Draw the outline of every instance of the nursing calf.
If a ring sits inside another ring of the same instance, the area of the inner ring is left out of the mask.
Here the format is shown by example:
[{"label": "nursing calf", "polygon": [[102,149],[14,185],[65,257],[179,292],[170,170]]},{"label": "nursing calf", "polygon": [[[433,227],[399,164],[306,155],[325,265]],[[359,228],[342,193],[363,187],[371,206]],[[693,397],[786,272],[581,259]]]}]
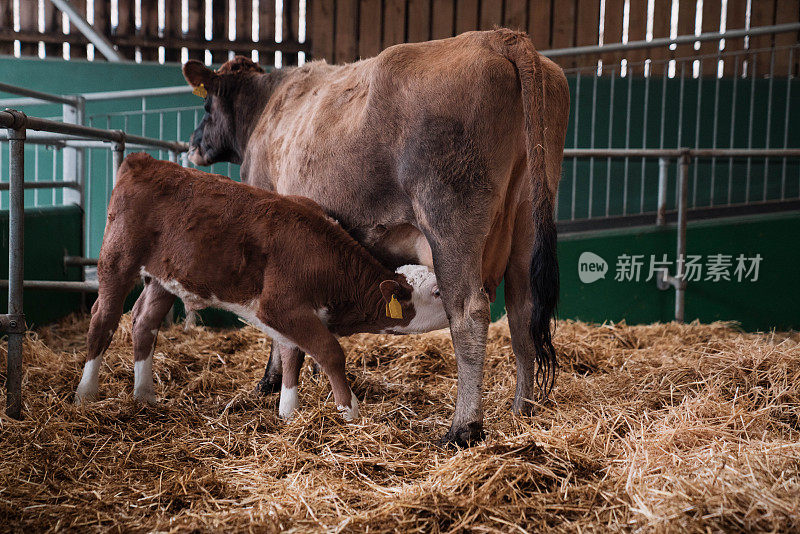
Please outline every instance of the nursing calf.
[{"label": "nursing calf", "polygon": [[288,419],[296,408],[296,389],[301,365],[300,350],[313,356],[329,379],[337,407],[349,421],[358,417],[358,405],[345,376],[345,356],[335,336],[357,333],[413,333],[447,327],[447,320],[433,273],[426,266],[406,265],[392,272],[378,262],[315,204],[306,198],[283,196],[168,162],[158,161],[145,154],[131,154],[122,164],[109,206],[107,224],[98,264],[99,296],[92,309],[86,364],[76,395],[76,402],[96,398],[101,357],[109,345],[123,312],[123,301],[140,276],[146,285],[133,310],[134,397],[145,402],[155,402],[152,374],[152,358],[159,326],[177,296],[191,309],[213,307],[232,311],[282,344],[283,370],[279,415]]}]

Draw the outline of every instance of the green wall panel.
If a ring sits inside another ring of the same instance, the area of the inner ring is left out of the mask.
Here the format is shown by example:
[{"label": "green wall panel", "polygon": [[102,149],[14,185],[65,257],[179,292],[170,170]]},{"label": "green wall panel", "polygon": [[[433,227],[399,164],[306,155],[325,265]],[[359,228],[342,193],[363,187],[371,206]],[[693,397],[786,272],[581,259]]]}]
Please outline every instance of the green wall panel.
[{"label": "green wall panel", "polygon": [[[77,255],[80,251],[81,229],[81,212],[75,205],[65,207],[33,208],[27,209],[25,213],[24,268],[24,278],[31,280],[80,280],[80,269],[76,267],[65,268],[63,264],[64,254]],[[24,291],[23,308],[28,325],[41,325],[55,320],[79,309],[81,298],[79,294],[47,291]],[[9,246],[8,239],[8,211],[0,211],[0,232],[2,239],[0,246],[0,278],[7,279]],[[7,313],[8,292],[3,289],[0,293],[0,312]]]}]

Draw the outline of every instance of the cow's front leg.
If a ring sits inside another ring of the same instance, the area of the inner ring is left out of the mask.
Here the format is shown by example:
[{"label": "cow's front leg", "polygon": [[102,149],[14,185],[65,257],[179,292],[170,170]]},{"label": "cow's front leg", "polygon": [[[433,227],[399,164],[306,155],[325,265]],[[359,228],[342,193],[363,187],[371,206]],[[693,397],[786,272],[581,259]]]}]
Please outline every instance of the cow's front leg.
[{"label": "cow's front leg", "polygon": [[279,341],[273,340],[269,359],[263,376],[255,388],[255,394],[266,396],[281,390],[282,384],[282,352],[286,350],[293,351],[296,358],[299,358],[299,365],[301,368],[306,354],[296,347],[283,347]]},{"label": "cow's front leg", "polygon": [[283,369],[282,378],[282,383],[279,404],[279,413],[280,417],[287,421],[291,419],[297,408],[298,402],[298,389],[299,377],[304,358],[304,353],[295,347],[284,345],[279,345],[279,351]]}]

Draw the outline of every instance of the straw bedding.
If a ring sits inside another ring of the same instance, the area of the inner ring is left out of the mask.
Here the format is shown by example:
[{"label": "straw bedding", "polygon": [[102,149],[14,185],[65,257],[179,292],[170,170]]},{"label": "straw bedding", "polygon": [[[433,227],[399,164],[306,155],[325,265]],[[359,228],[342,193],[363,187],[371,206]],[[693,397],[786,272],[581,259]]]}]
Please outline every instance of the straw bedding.
[{"label": "straw bedding", "polygon": [[344,341],[353,389],[361,400],[362,420],[346,425],[335,412],[327,381],[305,366],[300,388],[300,415],[286,426],[277,419],[277,395],[262,399],[251,394],[268,355],[269,341],[252,328],[220,331],[199,327],[185,334],[178,325],[162,331],[154,359],[159,406],[143,407],[134,402],[129,317],[125,316],[101,371],[101,401],[84,408],[71,405],[82,366],[87,318],[72,318],[29,335],[25,348],[25,421],[0,420],[0,530],[273,531],[535,532],[645,531],[800,531],[800,336],[796,334],[745,334],[726,324],[591,325],[560,321],[555,341],[562,369],[550,400],[538,406],[535,418],[514,417],[509,411],[515,383],[515,366],[506,322],[491,326],[485,377],[486,442],[467,450],[440,449],[435,443],[447,428],[455,399],[457,372],[447,331],[418,336],[355,336]]}]

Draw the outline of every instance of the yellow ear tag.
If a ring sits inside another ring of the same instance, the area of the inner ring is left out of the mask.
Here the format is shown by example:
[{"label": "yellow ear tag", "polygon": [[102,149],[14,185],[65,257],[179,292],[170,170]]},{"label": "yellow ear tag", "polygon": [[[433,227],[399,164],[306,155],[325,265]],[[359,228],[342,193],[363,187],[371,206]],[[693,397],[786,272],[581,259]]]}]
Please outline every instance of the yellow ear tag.
[{"label": "yellow ear tag", "polygon": [[193,92],[193,94],[199,97],[204,99],[206,98],[208,93],[204,86],[204,84],[200,84],[200,85],[194,88],[192,92]]},{"label": "yellow ear tag", "polygon": [[394,319],[402,319],[402,309],[401,305],[393,294],[390,302],[386,306],[386,313],[387,317]]}]

